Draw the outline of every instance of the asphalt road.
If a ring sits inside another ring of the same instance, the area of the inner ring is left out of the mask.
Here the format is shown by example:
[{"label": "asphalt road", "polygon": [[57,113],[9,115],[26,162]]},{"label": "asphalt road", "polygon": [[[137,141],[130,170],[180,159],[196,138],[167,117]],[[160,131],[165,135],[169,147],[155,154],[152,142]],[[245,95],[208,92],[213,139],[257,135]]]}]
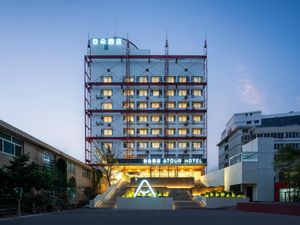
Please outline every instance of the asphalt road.
[{"label": "asphalt road", "polygon": [[77,209],[63,212],[27,216],[16,218],[12,218],[0,219],[0,225],[70,225],[99,225],[103,224],[114,225],[136,225],[134,224],[149,225],[199,225],[203,224],[208,225],[258,225],[262,224],[267,225],[283,225],[300,225],[300,217],[281,215],[244,212],[240,212],[233,210],[219,210],[197,209],[174,210],[166,211],[129,210],[103,209]]}]

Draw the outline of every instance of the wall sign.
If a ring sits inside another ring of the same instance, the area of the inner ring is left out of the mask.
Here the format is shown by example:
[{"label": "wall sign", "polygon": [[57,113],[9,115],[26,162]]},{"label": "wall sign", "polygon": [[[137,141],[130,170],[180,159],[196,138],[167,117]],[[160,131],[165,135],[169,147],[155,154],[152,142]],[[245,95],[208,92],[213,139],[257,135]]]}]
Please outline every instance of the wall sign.
[{"label": "wall sign", "polygon": [[148,158],[150,159],[145,159],[143,160],[143,164],[153,165],[168,164],[187,164],[187,165],[194,164],[203,164],[202,159],[196,158],[182,159],[178,158],[178,159],[167,158],[163,159],[159,158]]}]

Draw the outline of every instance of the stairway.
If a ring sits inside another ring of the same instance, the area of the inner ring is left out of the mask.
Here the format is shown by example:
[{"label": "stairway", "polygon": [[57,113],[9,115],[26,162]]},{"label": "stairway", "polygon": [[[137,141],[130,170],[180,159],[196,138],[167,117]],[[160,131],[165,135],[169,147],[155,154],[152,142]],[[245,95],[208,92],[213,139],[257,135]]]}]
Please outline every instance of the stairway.
[{"label": "stairway", "polygon": [[174,201],[174,209],[194,209],[203,207],[203,205],[197,201],[195,201],[193,197],[187,189],[172,189],[170,193],[170,196],[172,196]]}]

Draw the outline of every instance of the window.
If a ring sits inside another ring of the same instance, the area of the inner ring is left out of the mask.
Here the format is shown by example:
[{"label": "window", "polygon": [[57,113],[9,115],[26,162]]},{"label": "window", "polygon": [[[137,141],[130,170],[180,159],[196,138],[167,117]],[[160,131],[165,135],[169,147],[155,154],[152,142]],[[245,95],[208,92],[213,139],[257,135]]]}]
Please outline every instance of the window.
[{"label": "window", "polygon": [[148,96],[148,91],[146,90],[139,90],[137,91],[138,95],[139,96]]},{"label": "window", "polygon": [[187,96],[188,95],[188,91],[185,89],[181,89],[183,90],[179,90],[178,93],[179,96]]},{"label": "window", "polygon": [[123,90],[123,95],[126,96],[134,96],[134,90],[128,89],[127,90]]},{"label": "window", "polygon": [[154,77],[151,77],[151,82],[153,83],[157,83],[161,81],[161,77],[156,76],[152,76]]},{"label": "window", "polygon": [[161,92],[162,94],[161,90],[152,90],[152,96],[156,96],[157,97],[161,96]]},{"label": "window", "polygon": [[103,147],[106,149],[112,149],[113,145],[113,143],[111,142],[102,142]]},{"label": "window", "polygon": [[49,169],[52,169],[53,167],[54,155],[52,153],[45,151],[43,153],[43,158],[42,156],[44,166]]},{"label": "window", "polygon": [[174,135],[175,133],[175,129],[173,128],[169,128],[171,129],[166,129],[167,136],[168,135]]},{"label": "window", "polygon": [[247,121],[246,124],[251,124],[251,121]]},{"label": "window", "polygon": [[184,109],[188,108],[188,102],[179,102],[178,107],[180,108],[184,108]]},{"label": "window", "polygon": [[111,103],[102,103],[102,109],[112,109],[113,108],[113,104]]},{"label": "window", "polygon": [[180,76],[179,79],[179,83],[186,83],[188,81],[188,77],[184,76]]},{"label": "window", "polygon": [[167,83],[175,83],[175,77],[173,76],[167,76],[165,80],[166,80]]},{"label": "window", "polygon": [[151,121],[154,122],[161,122],[161,116],[157,115],[152,115],[151,117]]},{"label": "window", "polygon": [[169,149],[174,149],[175,147],[175,142],[167,142],[165,143],[166,149],[171,150]]},{"label": "window", "polygon": [[144,109],[148,107],[148,103],[146,102],[139,102],[138,101],[137,106],[139,109]]},{"label": "window", "polygon": [[178,134],[181,135],[187,135],[188,133],[188,129],[184,128],[179,128],[178,130]]},{"label": "window", "polygon": [[193,78],[193,82],[197,83],[201,83],[202,81],[202,77],[200,76],[194,76]]},{"label": "window", "polygon": [[180,149],[184,149],[188,148],[188,142],[178,142],[178,146]]},{"label": "window", "polygon": [[175,96],[175,90],[167,90],[167,94],[166,92],[167,96]]},{"label": "window", "polygon": [[138,76],[138,82],[143,83],[144,83],[148,82],[148,78],[144,76],[140,76],[139,78]]},{"label": "window", "polygon": [[83,169],[82,172],[82,176],[86,178],[90,178],[90,171],[86,169]]},{"label": "window", "polygon": [[144,149],[148,148],[148,143],[146,142],[138,142],[137,145],[138,145],[138,149]]},{"label": "window", "polygon": [[71,173],[75,174],[75,164],[68,161],[67,162],[67,170],[70,174]]},{"label": "window", "polygon": [[166,104],[166,108],[171,109],[171,108],[175,108],[175,102],[167,102]]},{"label": "window", "polygon": [[2,146],[3,142],[1,138],[0,140],[0,152],[2,152]]},{"label": "window", "polygon": [[173,115],[168,115],[167,118],[167,122],[174,122],[175,120],[175,116]]},{"label": "window", "polygon": [[112,136],[113,132],[113,130],[111,129],[102,129],[102,134],[105,136]]},{"label": "window", "polygon": [[130,76],[124,76],[123,79],[124,82],[134,82],[134,77]]},{"label": "window", "polygon": [[127,145],[129,149],[133,149],[134,147],[134,142],[127,142],[129,143],[125,142],[123,144],[124,149],[125,148],[127,148]]},{"label": "window", "polygon": [[193,128],[192,130],[192,134],[195,135],[200,135],[202,133],[201,129],[197,128]]},{"label": "window", "polygon": [[192,142],[192,145],[193,149],[200,149],[202,147],[202,143],[200,142]]},{"label": "window", "polygon": [[151,145],[152,148],[157,149],[161,148],[161,142],[152,142]]},{"label": "window", "polygon": [[200,115],[193,115],[192,118],[193,122],[200,122],[202,120],[202,116]]},{"label": "window", "polygon": [[102,118],[103,122],[109,123],[112,122],[113,117],[111,116],[103,116],[103,120]]},{"label": "window", "polygon": [[192,89],[192,96],[202,96],[202,91],[198,89],[194,89],[193,91]]},{"label": "window", "polygon": [[134,116],[130,115],[127,115],[123,116],[123,122],[130,122],[130,123],[134,122]]},{"label": "window", "polygon": [[140,128],[138,129],[137,130],[137,134],[140,135],[147,135],[148,133],[148,129]]},{"label": "window", "polygon": [[192,102],[192,107],[196,109],[202,108],[202,102]]},{"label": "window", "polygon": [[0,152],[2,152],[15,156],[20,156],[22,153],[23,148],[22,144],[23,144],[21,140],[17,139],[16,138],[4,133],[1,133],[0,131]]},{"label": "window", "polygon": [[105,83],[111,83],[112,81],[112,76],[103,76],[102,78],[102,82]]},{"label": "window", "polygon": [[14,144],[7,141],[4,141],[3,147],[4,145],[3,152],[4,152],[8,154],[15,155],[14,146]]},{"label": "window", "polygon": [[139,115],[141,116],[137,116],[137,121],[140,122],[147,122],[148,120],[148,119],[147,115]]},{"label": "window", "polygon": [[134,135],[134,129],[132,128],[127,128],[129,129],[125,128],[123,130],[123,134],[126,135]]},{"label": "window", "polygon": [[134,102],[123,102],[123,108],[125,109],[129,109],[132,108],[130,109],[134,108]]},{"label": "window", "polygon": [[107,96],[112,96],[112,90],[110,89],[103,89],[102,92],[102,96],[109,97]]},{"label": "window", "polygon": [[187,122],[188,120],[188,115],[179,115],[178,120],[179,118],[179,122]]},{"label": "window", "polygon": [[152,102],[151,104],[151,108],[156,109],[160,108],[161,106],[161,102]]},{"label": "window", "polygon": [[151,129],[151,134],[154,135],[160,135],[162,130],[158,128],[153,128],[155,129]]}]

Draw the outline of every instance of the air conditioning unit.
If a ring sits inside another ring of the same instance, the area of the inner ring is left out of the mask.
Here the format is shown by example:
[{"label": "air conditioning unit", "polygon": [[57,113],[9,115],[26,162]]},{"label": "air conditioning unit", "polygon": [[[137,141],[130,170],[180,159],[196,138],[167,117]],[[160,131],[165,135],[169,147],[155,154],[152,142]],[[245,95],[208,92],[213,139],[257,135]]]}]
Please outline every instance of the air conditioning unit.
[{"label": "air conditioning unit", "polygon": [[109,99],[112,97],[110,96],[106,97]]},{"label": "air conditioning unit", "polygon": [[146,125],[148,128],[149,124],[149,123],[147,123]]}]

